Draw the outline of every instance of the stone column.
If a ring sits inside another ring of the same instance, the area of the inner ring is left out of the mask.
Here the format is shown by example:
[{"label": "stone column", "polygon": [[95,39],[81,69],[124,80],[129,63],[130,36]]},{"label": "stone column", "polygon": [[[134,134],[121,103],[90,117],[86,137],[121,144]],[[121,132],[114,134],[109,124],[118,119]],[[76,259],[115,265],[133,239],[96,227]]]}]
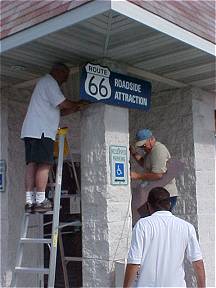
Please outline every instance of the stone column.
[{"label": "stone column", "polygon": [[[0,235],[0,248],[1,252],[0,253],[1,257],[0,268],[0,287],[5,287],[7,284],[7,267],[8,263],[7,259],[8,241],[8,231],[9,227],[8,222],[8,187],[7,183],[8,181],[8,177],[6,180],[6,189],[4,192],[0,192],[0,228],[1,226]],[[2,89],[0,95],[0,159],[6,160],[6,166],[8,163],[8,99],[4,89]]]},{"label": "stone column", "polygon": [[[185,169],[182,175],[176,179],[179,196],[176,207],[173,211],[175,215],[180,217],[191,223],[195,226],[199,240],[205,264],[207,283],[207,287],[214,287],[215,279],[215,215],[215,158],[214,116],[215,96],[200,89],[187,87],[187,88],[171,90],[157,93],[152,96],[152,105],[151,109],[148,113],[144,113],[134,110],[130,111],[130,134],[132,142],[137,130],[143,128],[150,128],[158,140],[166,145],[174,158],[181,160],[185,163]],[[187,287],[197,287],[194,273],[191,265],[188,262],[185,267]]]},{"label": "stone column", "polygon": [[131,212],[130,204],[131,200],[130,187],[130,183],[128,178],[128,185],[115,186],[111,185],[110,175],[109,148],[110,145],[119,145],[128,147],[129,143],[128,118],[128,109],[100,104],[92,104],[87,110],[83,112],[81,123],[81,155],[82,207],[83,267],[83,287],[114,287],[114,279],[115,261],[124,259],[127,255],[131,233]]},{"label": "stone column", "polygon": [[196,199],[197,203],[198,229],[199,239],[205,264],[207,284],[206,282],[207,287],[215,287],[215,193],[216,189],[215,182],[215,137],[214,133],[215,129],[214,122],[214,107],[215,95],[195,88],[191,91],[192,93],[193,112],[194,142],[195,163],[196,183]]}]

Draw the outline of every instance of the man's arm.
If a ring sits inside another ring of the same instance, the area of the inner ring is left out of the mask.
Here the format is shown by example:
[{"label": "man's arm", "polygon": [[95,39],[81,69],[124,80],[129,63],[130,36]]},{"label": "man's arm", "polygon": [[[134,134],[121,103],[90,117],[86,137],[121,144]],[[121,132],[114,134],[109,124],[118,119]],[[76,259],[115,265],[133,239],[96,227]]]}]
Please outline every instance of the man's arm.
[{"label": "man's arm", "polygon": [[137,273],[139,269],[140,265],[136,264],[127,264],[125,274],[123,287],[126,288],[132,287],[132,285],[137,276]]},{"label": "man's arm", "polygon": [[131,179],[136,180],[142,180],[153,181],[158,180],[162,178],[164,173],[152,173],[154,172],[146,173],[141,173],[132,171],[131,174]]},{"label": "man's arm", "polygon": [[84,109],[90,104],[84,101],[72,101],[68,99],[65,99],[63,102],[58,105],[61,111],[61,116],[65,116],[72,113],[83,110]]},{"label": "man's arm", "polygon": [[140,166],[143,166],[144,164],[144,160],[143,156],[142,156],[138,153],[137,153],[135,148],[131,145],[129,149],[130,151],[130,153],[132,156]]},{"label": "man's arm", "polygon": [[203,260],[200,260],[196,261],[192,262],[192,263],[195,273],[197,281],[197,286],[198,288],[202,288],[206,287],[205,278],[205,272]]},{"label": "man's arm", "polygon": [[[164,173],[156,173],[152,172],[148,173],[141,173],[132,171],[131,174],[131,179],[136,180],[140,180],[153,181],[158,180],[162,178]],[[141,167],[145,166],[144,165],[144,157],[137,153],[135,148],[131,145],[130,148],[130,153],[132,156]]]}]

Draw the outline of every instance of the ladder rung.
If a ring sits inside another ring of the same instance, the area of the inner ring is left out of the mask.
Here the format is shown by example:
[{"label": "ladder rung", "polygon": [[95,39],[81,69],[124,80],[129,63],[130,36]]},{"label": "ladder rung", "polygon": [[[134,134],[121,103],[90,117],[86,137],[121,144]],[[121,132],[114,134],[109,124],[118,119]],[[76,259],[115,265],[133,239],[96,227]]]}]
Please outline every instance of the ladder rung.
[{"label": "ladder rung", "polygon": [[19,266],[15,267],[16,272],[20,272],[33,273],[49,274],[49,269],[47,268],[43,268],[27,267],[17,267]]},{"label": "ladder rung", "polygon": [[77,262],[82,262],[82,257],[64,257],[64,260],[68,262],[74,261]]},{"label": "ladder rung", "polygon": [[58,228],[61,229],[65,227],[72,226],[81,227],[82,226],[81,221],[77,220],[78,221],[66,222],[61,222]]},{"label": "ladder rung", "polygon": [[48,211],[43,213],[38,213],[36,214],[47,215],[53,215],[53,209],[52,211]]},{"label": "ladder rung", "polygon": [[[26,215],[36,215],[40,214],[44,216],[45,215],[53,215],[53,210],[49,211],[43,213],[35,212],[36,213],[25,212]],[[61,209],[61,206],[60,207]]]},{"label": "ladder rung", "polygon": [[49,238],[50,239],[40,238],[21,238],[20,241],[22,243],[35,243],[48,244],[52,242],[53,241]]}]

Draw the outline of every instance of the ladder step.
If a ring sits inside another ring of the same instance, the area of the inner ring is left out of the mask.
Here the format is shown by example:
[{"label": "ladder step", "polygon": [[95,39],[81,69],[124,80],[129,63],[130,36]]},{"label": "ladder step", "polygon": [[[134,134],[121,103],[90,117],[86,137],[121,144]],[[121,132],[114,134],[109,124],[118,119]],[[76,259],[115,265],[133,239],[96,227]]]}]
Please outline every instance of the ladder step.
[{"label": "ladder step", "polygon": [[67,262],[74,262],[72,261],[77,262],[82,262],[82,257],[72,257],[66,256],[68,257],[64,257],[64,260]]},{"label": "ladder step", "polygon": [[[48,211],[44,213],[40,213],[43,215],[53,215],[54,214],[53,209],[52,211]],[[38,214],[39,214],[39,213],[38,212]]]},{"label": "ladder step", "polygon": [[49,274],[49,270],[48,268],[44,268],[40,267],[42,268],[28,267],[22,267],[16,266],[18,267],[15,267],[16,272],[20,272],[33,273]]},{"label": "ladder step", "polygon": [[21,238],[20,241],[22,243],[35,243],[48,244],[52,242],[52,241],[49,237],[48,239],[42,238]]},{"label": "ladder step", "polygon": [[61,229],[65,227],[72,226],[81,227],[82,225],[81,221],[79,220],[75,221],[69,222],[60,222],[60,224],[58,228]]},{"label": "ladder step", "polygon": [[[25,212],[25,215],[39,215],[39,214],[44,216],[45,215],[53,215],[54,211],[53,213],[53,210],[49,211],[43,213],[35,212],[36,213]],[[60,207],[61,209],[61,206]]]}]

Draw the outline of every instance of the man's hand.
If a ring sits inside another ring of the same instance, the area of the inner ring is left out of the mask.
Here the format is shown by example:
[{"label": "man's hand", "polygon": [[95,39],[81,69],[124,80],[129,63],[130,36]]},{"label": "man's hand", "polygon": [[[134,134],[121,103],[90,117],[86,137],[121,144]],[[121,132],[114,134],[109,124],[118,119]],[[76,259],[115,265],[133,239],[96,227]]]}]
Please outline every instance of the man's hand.
[{"label": "man's hand", "polygon": [[141,176],[141,174],[136,172],[132,171],[130,175],[131,179],[135,180],[139,180],[142,179]]},{"label": "man's hand", "polygon": [[140,173],[132,171],[130,175],[131,177],[131,179],[136,180],[143,180],[152,181],[159,180],[163,177],[163,173],[156,173],[150,172]]},{"label": "man's hand", "polygon": [[133,283],[137,276],[137,273],[140,267],[140,265],[134,264],[127,264],[125,274],[123,287],[126,288],[133,287]]},{"label": "man's hand", "polygon": [[81,100],[81,101],[78,102],[78,107],[79,111],[86,109],[90,104],[89,102]]},{"label": "man's hand", "polygon": [[129,149],[132,156],[135,154],[136,154],[136,148],[132,145],[130,145]]},{"label": "man's hand", "polygon": [[132,145],[131,144],[129,148],[130,152],[130,153],[133,157],[138,163],[138,164],[142,166],[143,164],[143,157],[137,152],[135,147]]},{"label": "man's hand", "polygon": [[61,116],[65,116],[70,114],[76,112],[86,109],[88,107],[89,103],[85,101],[73,101],[66,99],[63,102],[58,105],[61,111]]}]

